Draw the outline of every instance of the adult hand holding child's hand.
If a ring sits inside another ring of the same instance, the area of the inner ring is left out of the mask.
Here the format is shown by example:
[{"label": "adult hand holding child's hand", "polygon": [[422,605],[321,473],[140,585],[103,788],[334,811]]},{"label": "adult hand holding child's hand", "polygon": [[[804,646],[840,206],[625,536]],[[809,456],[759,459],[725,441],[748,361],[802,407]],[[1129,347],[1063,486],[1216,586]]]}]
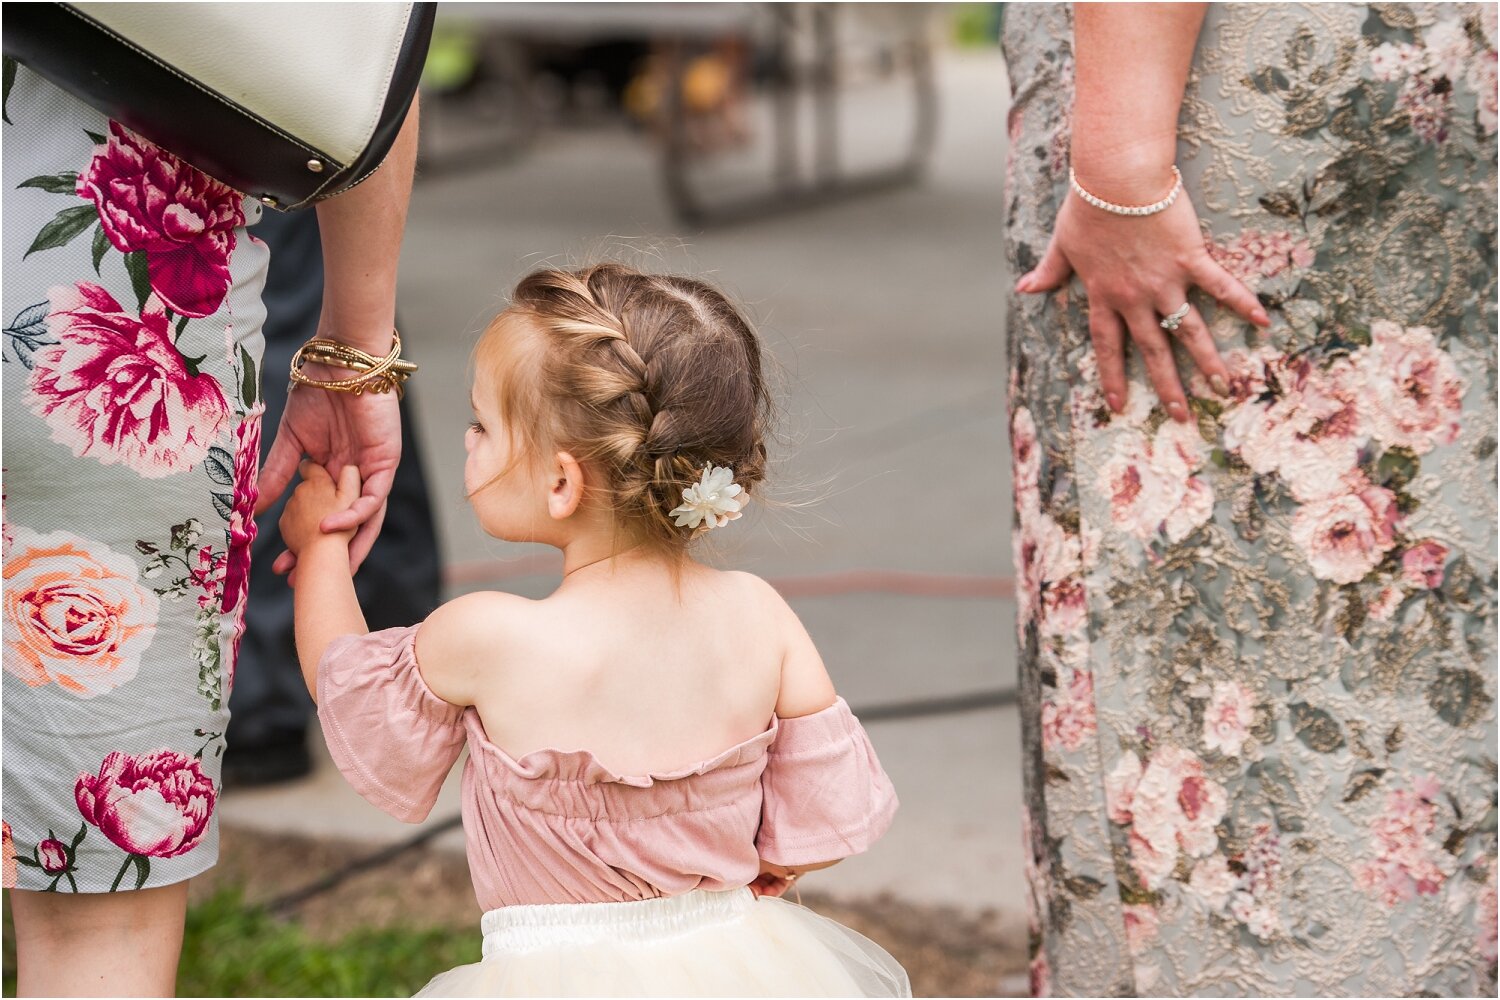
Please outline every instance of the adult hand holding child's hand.
[{"label": "adult hand holding child's hand", "polygon": [[351,465],[343,466],[337,484],[324,467],[310,460],[304,460],[298,467],[302,480],[295,489],[279,520],[280,535],[289,550],[276,560],[275,568],[280,572],[285,572],[295,565],[294,559],[307,547],[322,539],[337,540],[346,547],[357,534],[354,527],[332,532],[323,531],[322,524],[329,515],[346,510],[360,495],[361,484],[358,467]]},{"label": "adult hand holding child's hand", "polygon": [[[301,390],[290,393],[279,430],[264,464],[259,481],[260,499],[256,514],[263,512],[280,497],[291,480],[298,457],[305,453],[322,467],[353,468],[362,481],[361,493],[331,514],[330,529],[358,528],[350,549],[351,570],[357,569],[378,536],[401,453],[400,405],[395,393],[338,393]],[[277,574],[286,574],[295,564],[295,554],[282,553],[272,567]]]}]

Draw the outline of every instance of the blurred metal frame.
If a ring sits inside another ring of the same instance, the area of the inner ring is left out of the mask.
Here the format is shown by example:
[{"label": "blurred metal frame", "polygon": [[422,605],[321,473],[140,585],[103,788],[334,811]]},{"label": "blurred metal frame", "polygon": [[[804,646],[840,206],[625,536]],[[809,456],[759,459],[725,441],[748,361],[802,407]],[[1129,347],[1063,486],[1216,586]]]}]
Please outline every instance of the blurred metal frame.
[{"label": "blurred metal frame", "polygon": [[[661,165],[668,198],[678,218],[685,223],[720,224],[762,217],[770,213],[800,209],[913,183],[919,179],[934,146],[937,124],[937,99],[931,44],[922,18],[912,17],[909,34],[900,43],[910,75],[915,124],[904,157],[894,165],[850,174],[843,169],[839,136],[841,66],[837,20],[851,5],[828,3],[760,4],[774,22],[769,41],[775,144],[771,185],[766,192],[713,204],[693,181],[682,92],[687,47],[681,37],[672,38],[667,138]],[[798,142],[798,111],[804,93],[811,101],[814,126],[811,177],[804,174]],[[810,63],[798,64],[799,35],[808,38],[813,55]]]},{"label": "blurred metal frame", "polygon": [[[928,15],[944,5],[800,3],[469,3],[443,8],[441,12],[488,28],[481,48],[495,61],[490,85],[504,91],[515,118],[481,147],[450,154],[437,149],[429,134],[423,162],[439,169],[471,162],[492,163],[496,154],[516,154],[534,138],[538,127],[527,99],[525,39],[576,42],[635,35],[661,44],[667,60],[660,172],[668,203],[681,223],[697,225],[725,224],[846,199],[917,182],[926,166],[936,138],[938,103]],[[697,174],[683,85],[693,55],[709,43],[735,35],[752,43],[766,66],[771,112],[771,171],[763,189],[747,195],[716,197]],[[841,107],[848,82],[840,27],[863,8],[895,17],[888,72],[909,76],[913,127],[896,164],[853,171],[845,166],[839,131]],[[811,162],[805,166],[799,133],[804,106],[811,106]],[[424,108],[425,130],[443,128],[443,107],[436,101]]]}]

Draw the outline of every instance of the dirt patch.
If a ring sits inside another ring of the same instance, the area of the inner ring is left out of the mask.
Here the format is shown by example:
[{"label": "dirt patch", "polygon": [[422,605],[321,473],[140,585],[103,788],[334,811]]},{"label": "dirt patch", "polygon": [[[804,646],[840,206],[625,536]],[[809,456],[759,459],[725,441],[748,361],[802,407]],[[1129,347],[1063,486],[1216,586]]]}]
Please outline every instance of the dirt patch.
[{"label": "dirt patch", "polygon": [[[910,904],[885,895],[871,899],[834,899],[815,892],[802,893],[803,904],[854,929],[882,945],[908,969],[916,996],[1024,996],[1025,978],[1025,929],[993,912],[973,913],[951,908]],[[463,858],[449,851],[420,847],[376,868],[359,873],[287,911],[313,937],[335,941],[358,927],[440,926],[477,929],[480,912]],[[193,882],[192,896],[199,899],[224,886],[242,886],[247,903],[269,904],[370,853],[370,847],[355,843],[263,834],[226,826],[222,831],[220,865]]]}]

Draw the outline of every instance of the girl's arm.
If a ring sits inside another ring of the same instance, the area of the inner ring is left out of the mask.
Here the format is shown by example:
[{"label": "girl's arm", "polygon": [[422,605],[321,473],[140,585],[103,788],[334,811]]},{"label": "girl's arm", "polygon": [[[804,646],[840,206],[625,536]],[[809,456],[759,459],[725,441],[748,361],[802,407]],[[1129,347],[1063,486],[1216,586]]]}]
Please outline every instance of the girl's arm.
[{"label": "girl's arm", "polygon": [[[336,486],[324,467],[305,460],[299,468],[303,479],[292,494],[279,523],[282,537],[296,561],[289,580],[294,588],[295,642],[305,681],[316,702],[318,668],[330,643],[343,636],[367,634],[369,629],[358,602],[349,555],[355,528],[329,533],[319,527],[331,513],[342,510],[361,493],[357,467],[344,466]],[[485,592],[463,595],[437,608],[420,626],[414,642],[422,680],[436,696],[454,705],[465,706],[475,703],[473,693],[481,677],[493,675],[507,661],[484,637],[499,631],[522,635],[522,609],[528,602],[514,595]]]},{"label": "girl's arm", "polygon": [[[831,706],[837,698],[837,693],[813,641],[798,617],[779,595],[766,584],[778,615],[785,645],[776,713],[779,718],[788,719],[814,714]],[[833,866],[843,859],[835,858],[830,860],[797,866],[791,869],[762,860],[760,876],[756,884],[756,895],[782,895],[790,886],[788,875],[799,875]]]},{"label": "girl's arm", "polygon": [[337,487],[325,468],[307,460],[301,464],[301,479],[279,522],[282,537],[297,560],[291,579],[294,590],[295,643],[308,692],[317,700],[317,669],[329,644],[339,636],[367,634],[368,630],[355,590],[348,549],[356,529],[327,533],[321,531],[318,523],[332,511],[343,510],[360,494],[359,468],[348,464],[341,471]]},{"label": "girl's arm", "polygon": [[777,613],[778,623],[784,646],[779,692],[775,710],[777,716],[784,719],[801,717],[824,710],[835,702],[837,693],[814,643],[795,613],[769,585],[765,584]]}]

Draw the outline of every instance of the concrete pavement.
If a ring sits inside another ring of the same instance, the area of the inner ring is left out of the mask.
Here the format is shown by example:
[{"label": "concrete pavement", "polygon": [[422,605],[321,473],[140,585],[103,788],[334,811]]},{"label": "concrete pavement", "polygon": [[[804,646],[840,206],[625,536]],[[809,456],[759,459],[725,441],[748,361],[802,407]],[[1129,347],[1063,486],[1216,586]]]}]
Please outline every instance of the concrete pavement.
[{"label": "concrete pavement", "polygon": [[[792,597],[844,696],[856,707],[989,691],[1014,685],[1013,602],[1000,596],[1011,573],[1009,476],[1004,421],[1002,191],[1007,86],[999,54],[987,51],[943,53],[938,62],[942,123],[929,178],[918,187],[716,231],[679,232],[659,191],[653,152],[639,136],[623,130],[553,134],[513,163],[422,179],[413,202],[400,279],[404,333],[422,372],[413,383],[445,556],[469,590],[481,586],[540,596],[557,583],[546,551],[490,540],[474,523],[460,494],[469,348],[516,279],[538,263],[610,255],[709,275],[746,303],[781,369],[785,447],[776,449],[775,483],[786,509],[756,508],[727,535],[715,560],[763,575],[806,595]],[[818,887],[841,895],[891,894],[911,901],[1020,913],[1021,907],[1019,732],[1014,707],[870,723],[869,731],[903,801],[891,834],[870,853],[816,876]],[[276,789],[231,791],[220,803],[229,824],[389,843],[414,832],[357,799],[324,759],[311,779]],[[880,108],[871,105],[849,127],[856,151],[879,147]],[[457,768],[433,818],[457,812]],[[451,832],[439,843],[457,850],[460,836]]]}]

